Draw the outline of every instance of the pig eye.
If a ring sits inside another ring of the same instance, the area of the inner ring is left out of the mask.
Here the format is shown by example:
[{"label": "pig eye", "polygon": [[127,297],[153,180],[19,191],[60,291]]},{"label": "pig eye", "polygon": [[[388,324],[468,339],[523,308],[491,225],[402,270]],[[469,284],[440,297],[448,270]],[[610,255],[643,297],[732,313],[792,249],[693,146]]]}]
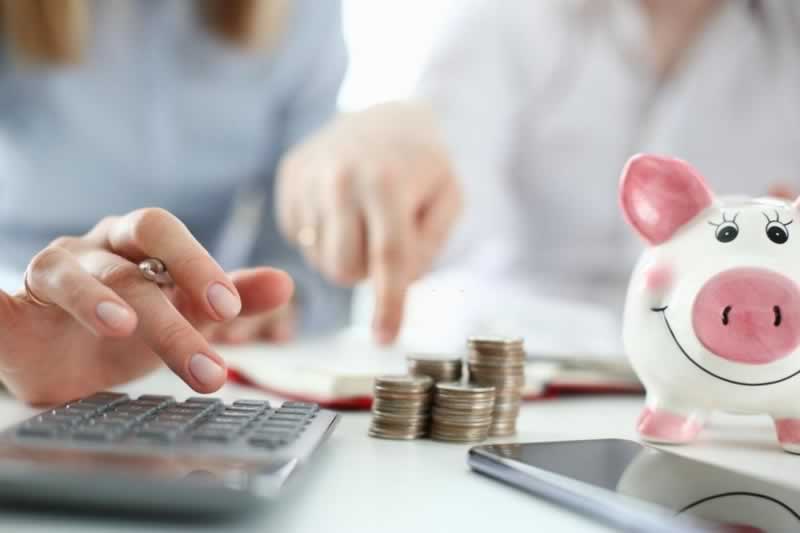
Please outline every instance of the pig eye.
[{"label": "pig eye", "polygon": [[727,218],[724,212],[722,214],[722,222],[718,223],[709,221],[709,224],[716,227],[715,236],[719,242],[726,243],[733,241],[739,235],[739,228],[736,219],[738,217],[738,213],[731,219]]},{"label": "pig eye", "polygon": [[767,224],[765,230],[768,237],[771,241],[777,244],[783,244],[789,239],[788,225],[792,223],[792,219],[785,223],[781,221],[777,209],[773,220],[767,213],[763,213],[767,220]]},{"label": "pig eye", "polygon": [[729,222],[724,222],[717,226],[716,232],[715,234],[718,241],[723,243],[727,243],[732,241],[738,236],[739,230],[738,226],[735,222],[731,221]]}]

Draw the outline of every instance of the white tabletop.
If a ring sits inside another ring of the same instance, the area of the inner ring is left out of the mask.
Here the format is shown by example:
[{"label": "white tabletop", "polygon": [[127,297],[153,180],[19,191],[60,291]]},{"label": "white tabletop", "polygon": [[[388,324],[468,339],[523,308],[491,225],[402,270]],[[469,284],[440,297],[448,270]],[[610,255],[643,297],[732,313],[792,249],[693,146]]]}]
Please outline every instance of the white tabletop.
[{"label": "white tabletop", "polygon": [[[467,445],[454,445],[423,440],[406,442],[367,438],[368,413],[343,413],[340,425],[312,463],[289,486],[278,502],[267,504],[264,510],[223,525],[139,520],[37,512],[0,510],[0,531],[26,532],[31,531],[216,531],[223,528],[227,532],[271,531],[278,532],[334,532],[377,531],[387,532],[432,531],[479,532],[496,531],[507,526],[535,527],[538,531],[606,531],[602,527],[555,506],[471,472],[466,465]],[[527,404],[522,411],[517,442],[604,437],[636,438],[632,429],[642,401],[639,397],[587,397],[550,400]],[[672,448],[681,453],[773,479],[797,483],[800,472],[800,457],[780,452],[769,420],[761,417],[738,417],[722,415],[716,417],[700,442],[688,447]],[[161,372],[120,389],[132,394],[167,393],[183,399],[193,393],[168,372]],[[0,397],[0,421],[11,424],[36,412],[8,397]],[[228,400],[244,397],[265,397],[251,389],[229,384],[217,395]]]}]

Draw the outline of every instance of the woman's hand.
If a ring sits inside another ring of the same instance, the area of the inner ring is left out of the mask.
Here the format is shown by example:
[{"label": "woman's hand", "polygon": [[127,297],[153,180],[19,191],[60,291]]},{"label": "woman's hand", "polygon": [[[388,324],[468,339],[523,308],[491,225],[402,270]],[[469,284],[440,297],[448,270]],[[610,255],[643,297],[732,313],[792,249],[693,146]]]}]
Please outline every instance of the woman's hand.
[{"label": "woman's hand", "polygon": [[363,112],[343,115],[287,155],[279,170],[276,199],[280,226],[286,237],[299,245],[307,259],[332,281],[348,286],[369,276],[376,290],[376,312],[374,328],[380,342],[389,342],[395,338],[401,322],[405,293],[409,284],[428,270],[444,242],[461,208],[461,192],[430,112],[421,105],[395,103],[376,106]]},{"label": "woman's hand", "polygon": [[[224,382],[226,375],[225,361],[212,349],[205,335],[215,331],[215,325],[239,317],[256,317],[274,312],[288,303],[294,286],[286,273],[265,267],[226,274],[176,217],[161,209],[141,209],[124,216],[105,219],[83,237],[61,237],[34,257],[27,271],[28,288],[35,300],[26,291],[12,297],[0,291],[0,380],[16,395],[29,403],[48,404],[69,400],[137,378],[165,363],[193,389],[202,393],[215,392]],[[137,263],[147,257],[157,257],[165,263],[175,284],[167,289],[143,278]]]}]

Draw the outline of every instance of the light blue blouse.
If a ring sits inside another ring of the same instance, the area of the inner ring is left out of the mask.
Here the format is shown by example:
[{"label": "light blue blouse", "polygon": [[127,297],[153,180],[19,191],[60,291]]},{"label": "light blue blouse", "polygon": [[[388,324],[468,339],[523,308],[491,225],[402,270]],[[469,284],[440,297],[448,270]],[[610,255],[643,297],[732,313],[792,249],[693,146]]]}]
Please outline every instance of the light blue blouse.
[{"label": "light blue blouse", "polygon": [[268,51],[244,52],[210,34],[194,12],[195,3],[178,0],[138,0],[121,3],[93,0],[93,34],[85,62],[74,68],[21,67],[13,63],[6,49],[0,52],[0,258],[3,268],[21,272],[34,254],[56,236],[84,233],[104,216],[149,206],[165,207],[184,221],[194,234],[227,268],[250,264],[270,264],[288,269],[296,280],[305,330],[319,330],[338,325],[347,317],[349,293],[326,284],[278,234],[273,214],[274,173],[280,157],[288,148],[325,122],[335,111],[336,99],[347,61],[338,0],[294,0],[279,42]]}]

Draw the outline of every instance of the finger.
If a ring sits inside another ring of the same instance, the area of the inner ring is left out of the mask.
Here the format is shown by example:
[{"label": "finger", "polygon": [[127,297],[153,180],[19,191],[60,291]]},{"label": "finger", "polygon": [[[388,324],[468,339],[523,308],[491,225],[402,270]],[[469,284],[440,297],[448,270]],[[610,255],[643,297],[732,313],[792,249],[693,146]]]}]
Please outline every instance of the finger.
[{"label": "finger", "polygon": [[248,317],[238,317],[234,320],[221,325],[215,335],[214,340],[216,342],[227,344],[238,344],[258,339],[258,334],[261,327],[261,323],[262,317],[256,317],[250,316]]},{"label": "finger", "polygon": [[[290,276],[285,271],[266,267],[260,267],[235,271],[228,276],[237,288],[242,300],[242,310],[239,317],[249,316],[275,310],[289,302],[294,292],[294,284]],[[202,309],[198,309],[194,300],[185,297],[182,293],[177,293],[175,301],[175,306],[191,323],[199,327],[204,327],[208,319]]]},{"label": "finger", "polygon": [[215,392],[224,383],[227,373],[224,361],[210,346],[206,340],[174,307],[162,290],[155,284],[144,279],[135,264],[105,251],[102,261],[96,260],[93,265],[99,280],[112,288],[134,309],[140,319],[135,334],[144,342],[180,377],[194,390],[203,393]]},{"label": "finger", "polygon": [[297,183],[304,179],[305,173],[302,162],[291,154],[284,157],[279,164],[275,202],[275,210],[277,217],[279,229],[288,241],[294,242],[302,224],[301,208],[303,201],[295,191],[306,190],[303,183]]},{"label": "finger", "polygon": [[446,185],[439,189],[420,213],[417,224],[419,250],[415,255],[416,263],[413,278],[417,279],[428,271],[436,257],[443,247],[452,228],[462,209],[462,199],[460,190],[454,181],[448,181]]},{"label": "finger", "polygon": [[297,324],[297,314],[294,305],[288,305],[276,312],[276,316],[270,317],[270,319],[262,322],[262,326],[259,335],[260,339],[265,341],[279,343],[288,342],[295,336]]},{"label": "finger", "polygon": [[410,255],[411,233],[413,218],[408,207],[403,188],[398,186],[396,180],[375,180],[365,187],[363,204],[365,212],[367,227],[369,274],[376,292],[376,304],[373,328],[379,342],[386,343],[393,341],[397,334],[401,323],[406,289],[410,281],[408,261]]},{"label": "finger", "polygon": [[365,224],[353,198],[353,191],[345,180],[337,180],[331,192],[325,195],[323,210],[323,223],[321,227],[319,260],[322,272],[337,284],[349,286],[364,278],[367,272]]},{"label": "finger", "polygon": [[28,268],[27,278],[29,290],[39,299],[56,305],[64,310],[95,335],[102,336],[123,337],[132,334],[137,325],[137,317],[134,310],[110,288],[101,283],[84,269],[77,257],[65,249],[57,246],[49,246],[34,257]]},{"label": "finger", "polygon": [[241,309],[241,300],[233,284],[219,265],[193,236],[183,223],[170,213],[162,209],[141,209],[124,216],[111,226],[108,236],[109,244],[112,251],[129,259],[135,263],[147,257],[155,257],[161,259],[165,264],[176,285],[188,293],[211,319],[228,320],[238,315]]}]

